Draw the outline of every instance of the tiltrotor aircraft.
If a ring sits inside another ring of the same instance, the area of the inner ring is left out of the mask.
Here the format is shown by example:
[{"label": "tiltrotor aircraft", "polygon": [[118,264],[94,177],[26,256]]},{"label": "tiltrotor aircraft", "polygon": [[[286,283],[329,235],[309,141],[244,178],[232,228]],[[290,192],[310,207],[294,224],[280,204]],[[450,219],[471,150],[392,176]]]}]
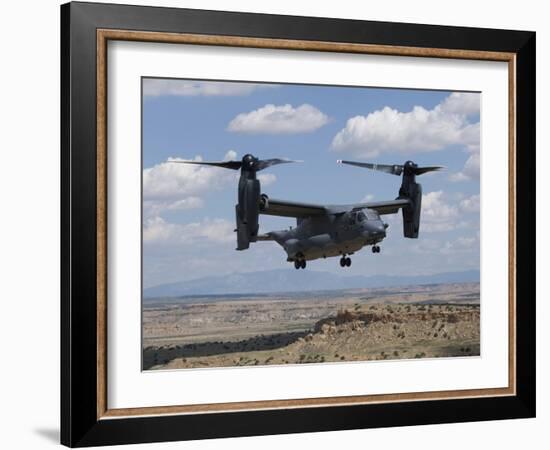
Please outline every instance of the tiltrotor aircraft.
[{"label": "tiltrotor aircraft", "polygon": [[[381,220],[382,215],[397,213],[401,208],[403,219],[403,235],[408,238],[417,238],[419,231],[422,193],[421,185],[416,182],[416,176],[444,168],[440,166],[419,167],[413,161],[408,161],[403,165],[386,165],[338,160],[337,162],[380,171],[398,176],[402,175],[402,181],[398,196],[395,200],[339,205],[310,204],[283,200],[272,199],[261,192],[260,182],[256,177],[257,172],[274,165],[296,162],[288,159],[271,159],[261,160],[248,153],[239,161],[226,161],[212,162],[175,160],[170,162],[213,166],[241,171],[238,187],[238,202],[235,207],[236,213],[237,250],[247,250],[251,242],[262,241],[274,241],[281,245],[287,254],[287,262],[293,262],[296,269],[306,268],[306,261],[329,257],[340,256],[340,265],[348,268],[351,264],[350,255],[371,244],[373,253],[380,253],[379,243],[385,238],[388,225]],[[297,218],[296,227],[287,230],[273,231],[259,235],[259,214]]]}]

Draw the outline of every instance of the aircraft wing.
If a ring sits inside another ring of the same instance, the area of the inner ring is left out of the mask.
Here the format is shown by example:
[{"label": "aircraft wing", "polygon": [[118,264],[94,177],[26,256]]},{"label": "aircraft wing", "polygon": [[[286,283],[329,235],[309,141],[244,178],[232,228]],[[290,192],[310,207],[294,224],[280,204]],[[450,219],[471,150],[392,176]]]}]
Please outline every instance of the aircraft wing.
[{"label": "aircraft wing", "polygon": [[265,207],[260,209],[260,214],[288,217],[303,218],[320,215],[326,215],[328,212],[325,206],[321,205],[302,203],[283,200],[269,199]]},{"label": "aircraft wing", "polygon": [[360,203],[353,205],[349,205],[353,207],[352,210],[371,209],[377,211],[379,215],[389,214],[393,214],[398,213],[399,209],[411,205],[411,199],[395,199],[397,200],[384,201],[378,202]]},{"label": "aircraft wing", "polygon": [[274,241],[275,239],[275,237],[271,234],[273,233],[266,233],[264,234],[260,234],[256,236],[257,241]]},{"label": "aircraft wing", "polygon": [[269,199],[266,206],[260,210],[261,214],[277,216],[301,218],[330,214],[338,214],[365,209],[371,209],[377,211],[380,215],[397,213],[399,209],[411,205],[410,199],[400,199],[377,202],[361,203],[345,205],[325,205],[302,203],[283,200]]}]

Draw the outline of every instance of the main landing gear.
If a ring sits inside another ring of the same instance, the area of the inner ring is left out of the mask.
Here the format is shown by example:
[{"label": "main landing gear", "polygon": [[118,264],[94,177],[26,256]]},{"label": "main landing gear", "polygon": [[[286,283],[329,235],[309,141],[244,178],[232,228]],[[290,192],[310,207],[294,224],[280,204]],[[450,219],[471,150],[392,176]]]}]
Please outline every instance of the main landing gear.
[{"label": "main landing gear", "polygon": [[295,269],[305,269],[306,267],[306,260],[304,259],[300,259],[302,260],[295,260],[294,263]]},{"label": "main landing gear", "polygon": [[372,253],[379,253],[380,251],[380,247],[375,245],[375,246],[372,247]]},{"label": "main landing gear", "polygon": [[350,267],[351,265],[351,260],[349,257],[343,256],[342,257],[340,260],[340,266],[343,267]]}]

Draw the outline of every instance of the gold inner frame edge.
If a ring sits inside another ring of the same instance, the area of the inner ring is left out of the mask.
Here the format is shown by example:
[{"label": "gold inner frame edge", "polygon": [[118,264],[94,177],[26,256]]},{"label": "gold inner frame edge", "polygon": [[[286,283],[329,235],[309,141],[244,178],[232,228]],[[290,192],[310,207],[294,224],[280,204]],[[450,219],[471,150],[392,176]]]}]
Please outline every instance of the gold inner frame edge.
[{"label": "gold inner frame edge", "polygon": [[[453,49],[398,46],[317,41],[313,41],[176,33],[169,33],[108,29],[97,29],[96,34],[97,39],[96,58],[97,63],[96,72],[97,91],[96,96],[97,120],[97,219],[97,319],[97,419],[115,419],[125,417],[207,413],[336,406],[413,401],[509,396],[516,395],[516,236],[515,232],[516,214],[515,130],[516,126],[516,53]],[[372,54],[398,56],[482,60],[508,62],[509,84],[509,137],[508,154],[509,168],[508,179],[509,219],[508,223],[509,273],[508,299],[509,315],[508,387],[478,389],[328,397],[201,404],[109,409],[107,402],[107,177],[107,45],[108,40],[114,40],[179,44],[227,46],[270,49]]]}]

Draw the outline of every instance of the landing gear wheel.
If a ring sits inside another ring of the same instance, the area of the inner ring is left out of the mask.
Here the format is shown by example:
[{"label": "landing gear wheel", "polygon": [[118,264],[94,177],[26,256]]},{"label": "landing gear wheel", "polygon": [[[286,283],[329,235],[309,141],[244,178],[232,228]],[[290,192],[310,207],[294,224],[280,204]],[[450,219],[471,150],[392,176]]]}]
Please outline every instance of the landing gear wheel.
[{"label": "landing gear wheel", "polygon": [[345,263],[346,267],[350,267],[351,265],[351,260],[348,256],[346,259],[345,257]]},{"label": "landing gear wheel", "polygon": [[343,256],[340,260],[340,265],[341,267],[345,267],[346,265],[346,258]]},{"label": "landing gear wheel", "polygon": [[294,263],[295,270],[296,269],[300,269],[301,267],[301,262],[299,260],[295,260]]},{"label": "landing gear wheel", "polygon": [[379,253],[380,251],[380,247],[378,246],[373,246],[372,248],[372,252],[375,253]]},{"label": "landing gear wheel", "polygon": [[300,267],[303,269],[307,268],[306,267],[306,260],[304,259],[302,260],[301,261]]}]

